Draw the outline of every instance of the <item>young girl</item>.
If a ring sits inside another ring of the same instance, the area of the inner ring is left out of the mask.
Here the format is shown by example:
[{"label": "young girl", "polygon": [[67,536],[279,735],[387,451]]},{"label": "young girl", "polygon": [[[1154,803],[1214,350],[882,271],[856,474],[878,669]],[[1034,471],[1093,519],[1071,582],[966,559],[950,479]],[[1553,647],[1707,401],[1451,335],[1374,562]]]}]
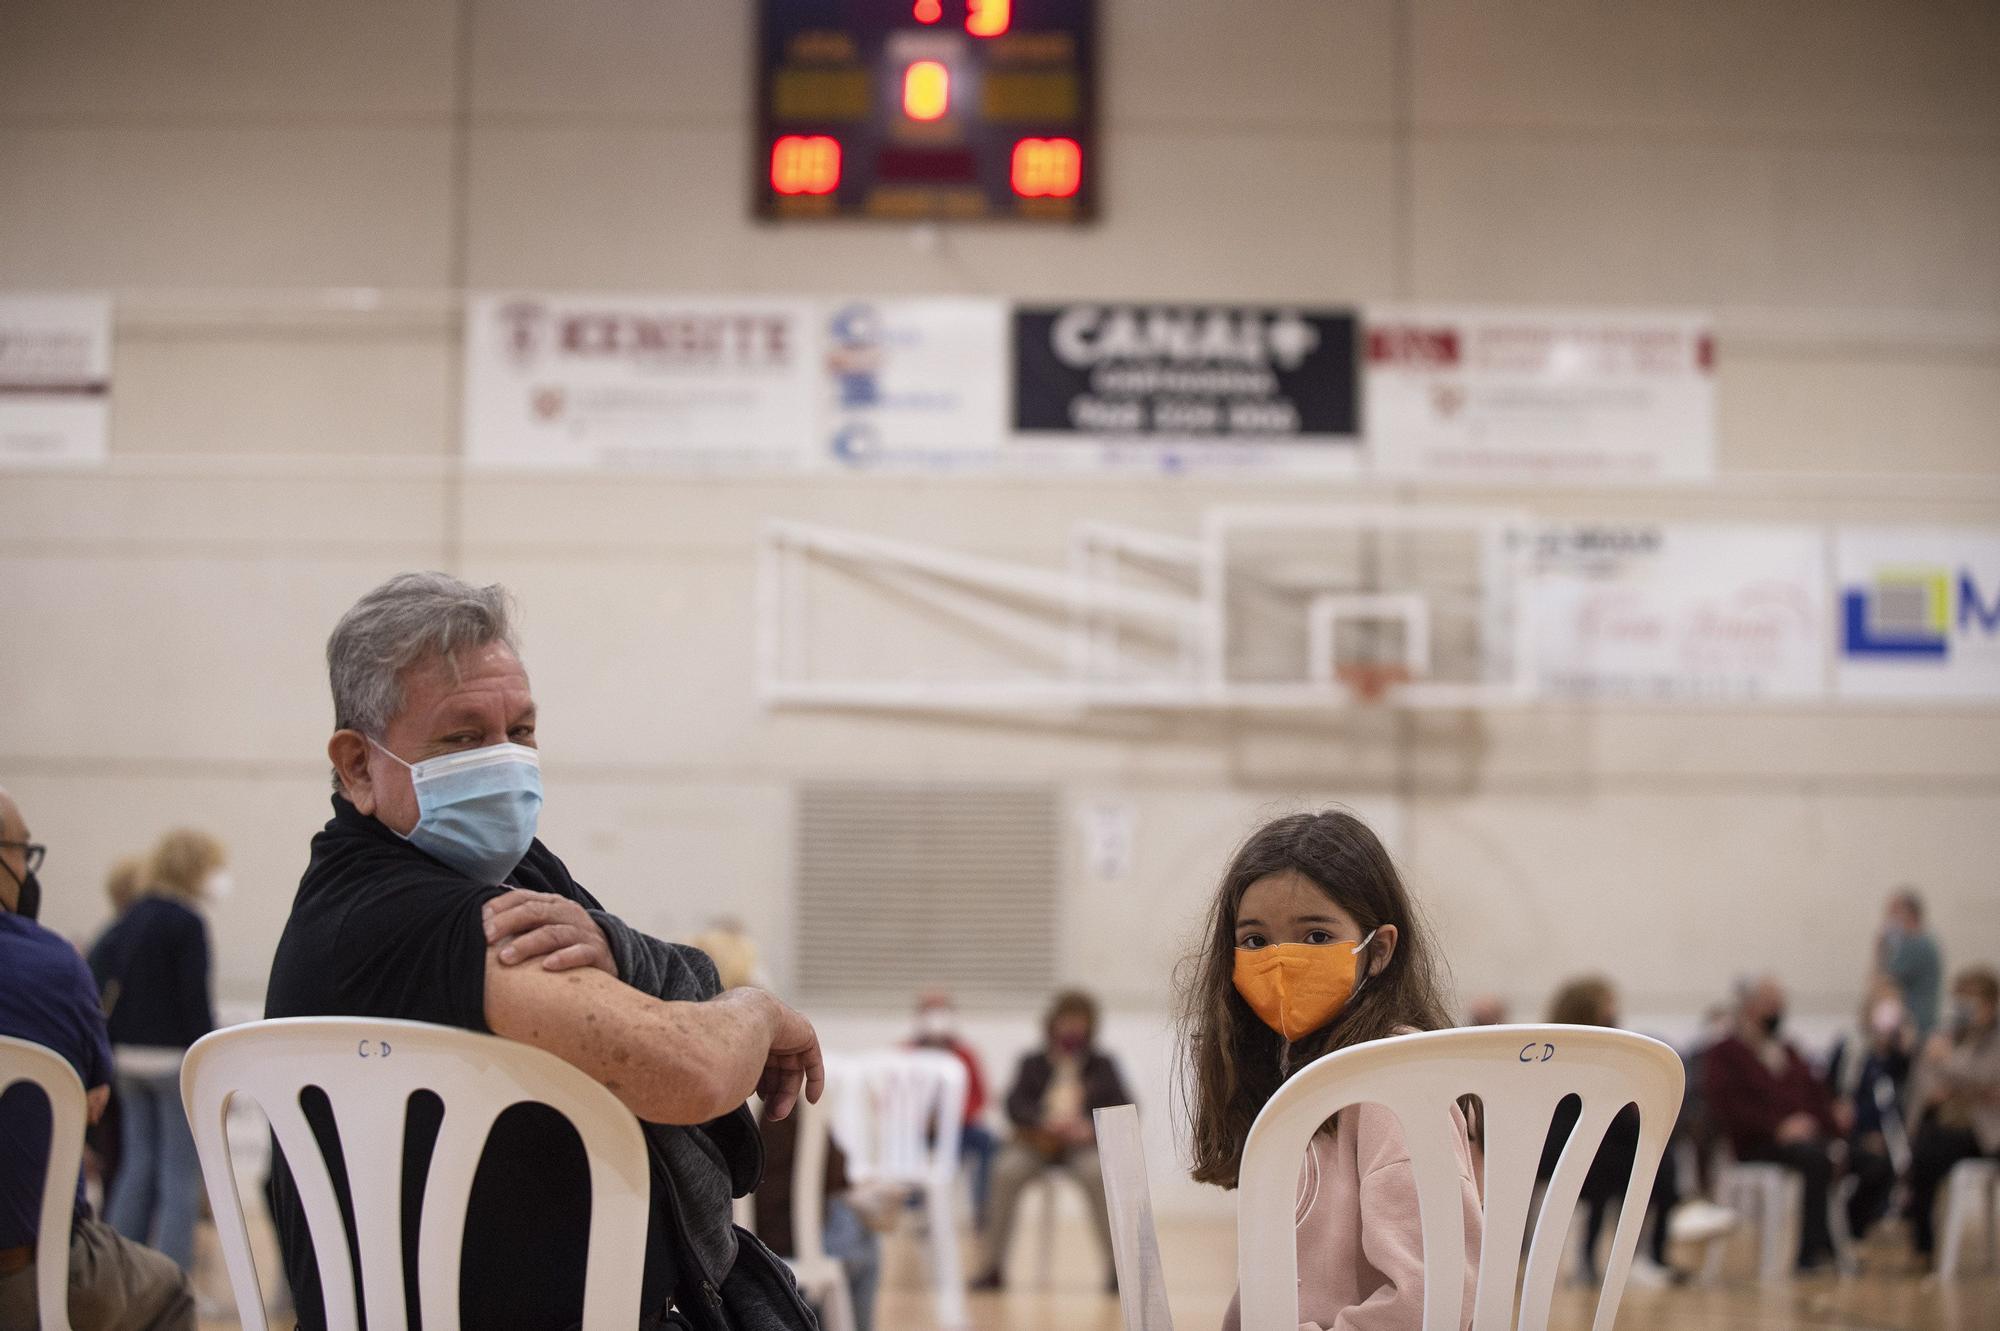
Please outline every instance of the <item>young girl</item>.
[{"label": "young girl", "polygon": [[[1219,886],[1202,952],[1184,970],[1183,996],[1194,1179],[1228,1188],[1236,1186],[1245,1141],[1255,1116],[1291,1072],[1334,1050],[1371,1039],[1449,1026],[1422,924],[1385,850],[1365,824],[1346,812],[1283,817],[1262,827],[1240,848]],[[1402,1131],[1394,1115],[1376,1104],[1344,1108],[1313,1138],[1302,1168],[1297,1213],[1301,1331],[1418,1331],[1423,1311],[1423,1261],[1417,1195]],[[1456,1108],[1466,1255],[1463,1320],[1470,1321],[1482,1227],[1481,1207],[1463,1116]],[[1233,1301],[1223,1327],[1236,1331],[1239,1317]]]}]

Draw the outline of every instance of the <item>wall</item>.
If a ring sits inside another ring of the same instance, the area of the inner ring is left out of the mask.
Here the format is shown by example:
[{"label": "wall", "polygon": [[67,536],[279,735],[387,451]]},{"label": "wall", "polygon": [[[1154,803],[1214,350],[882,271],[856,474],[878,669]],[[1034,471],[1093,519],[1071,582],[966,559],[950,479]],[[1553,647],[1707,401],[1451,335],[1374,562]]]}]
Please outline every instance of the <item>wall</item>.
[{"label": "wall", "polygon": [[[1137,804],[1139,857],[1128,883],[1092,883],[1073,850],[1064,970],[1099,987],[1133,1031],[1157,1030],[1166,971],[1230,844],[1268,811],[1342,798],[1381,819],[1443,933],[1464,991],[1500,990],[1531,1014],[1556,977],[1586,966],[1619,975],[1633,1010],[1684,1022],[1747,968],[1776,967],[1822,1023],[1850,1009],[1884,888],[1907,878],[1928,890],[1953,961],[2000,957],[2000,710],[1538,711],[1468,718],[1023,725],[760,712],[749,693],[752,533],[763,516],[810,518],[1039,561],[1085,516],[1190,532],[1203,505],[1273,493],[1224,483],[483,477],[456,469],[458,292],[513,287],[1685,306],[1714,311],[1720,328],[1721,481],[1703,490],[1486,496],[1558,516],[2000,523],[2000,6],[1984,3],[1577,2],[1105,0],[1105,221],[1086,230],[759,227],[747,221],[749,7],[688,0],[352,0],[330,5],[17,0],[0,8],[0,287],[109,289],[119,300],[112,463],[97,472],[0,474],[0,773],[51,847],[49,921],[77,934],[95,926],[105,865],[176,822],[199,821],[229,838],[241,888],[214,912],[224,994],[254,1000],[325,795],[322,640],[341,608],[388,572],[437,565],[516,589],[546,726],[549,837],[588,883],[649,929],[689,930],[723,909],[760,922],[781,981],[789,973],[789,787],[802,776],[1007,776]],[[1145,1053],[1144,1097],[1164,1103],[1164,1058]],[[875,1031],[866,1014],[831,1014],[836,1029]]]}]

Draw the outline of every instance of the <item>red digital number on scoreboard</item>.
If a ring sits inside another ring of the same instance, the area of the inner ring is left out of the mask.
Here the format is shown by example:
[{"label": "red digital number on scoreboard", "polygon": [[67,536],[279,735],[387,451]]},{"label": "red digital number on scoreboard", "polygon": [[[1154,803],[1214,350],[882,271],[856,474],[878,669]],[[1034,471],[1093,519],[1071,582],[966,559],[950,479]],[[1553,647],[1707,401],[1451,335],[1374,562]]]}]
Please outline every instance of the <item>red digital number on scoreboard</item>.
[{"label": "red digital number on scoreboard", "polygon": [[833,193],[839,185],[841,166],[840,142],[829,136],[785,135],[774,143],[770,165],[770,177],[773,190],[782,195],[825,195]]},{"label": "red digital number on scoreboard", "polygon": [[1011,182],[1014,192],[1025,198],[1067,198],[1076,195],[1082,179],[1082,162],[1081,147],[1075,140],[1067,138],[1030,138],[1017,141],[1012,154]]}]

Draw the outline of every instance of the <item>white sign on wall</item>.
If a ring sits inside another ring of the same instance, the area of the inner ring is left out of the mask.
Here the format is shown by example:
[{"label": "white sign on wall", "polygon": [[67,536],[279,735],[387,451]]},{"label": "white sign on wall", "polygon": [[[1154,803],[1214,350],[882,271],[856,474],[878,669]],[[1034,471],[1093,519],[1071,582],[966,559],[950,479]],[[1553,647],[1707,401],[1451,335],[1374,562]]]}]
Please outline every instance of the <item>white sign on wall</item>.
[{"label": "white sign on wall", "polygon": [[1713,475],[1715,444],[1714,341],[1707,320],[1688,315],[1398,309],[1368,310],[1366,317],[1366,429],[1375,469],[1385,473],[1473,482],[1570,482],[1637,483],[1708,478]]},{"label": "white sign on wall", "polygon": [[823,306],[817,324],[819,362],[823,368],[819,406],[820,460],[841,466],[944,471],[994,466],[1005,438],[1005,365],[1008,342],[1008,306],[1004,301],[973,299],[909,299],[878,301],[856,299]]},{"label": "white sign on wall", "polygon": [[1890,699],[2000,699],[2000,531],[1945,528],[1843,528],[1837,534],[1836,571],[1839,601],[1837,692],[1843,697]]},{"label": "white sign on wall", "polygon": [[101,461],[106,455],[110,382],[111,304],[106,298],[73,296],[0,296],[0,465],[81,464]]},{"label": "white sign on wall", "polygon": [[1538,530],[1529,591],[1540,693],[1545,697],[1578,701],[1726,702],[1820,697],[1826,692],[1825,653],[1829,622],[1824,538],[1817,529],[1802,527],[1589,524],[1548,526]]},{"label": "white sign on wall", "polygon": [[813,432],[818,375],[813,307],[806,302],[726,298],[520,294],[478,296],[467,304],[464,453],[473,464],[506,467],[673,467],[728,469],[796,466]]}]

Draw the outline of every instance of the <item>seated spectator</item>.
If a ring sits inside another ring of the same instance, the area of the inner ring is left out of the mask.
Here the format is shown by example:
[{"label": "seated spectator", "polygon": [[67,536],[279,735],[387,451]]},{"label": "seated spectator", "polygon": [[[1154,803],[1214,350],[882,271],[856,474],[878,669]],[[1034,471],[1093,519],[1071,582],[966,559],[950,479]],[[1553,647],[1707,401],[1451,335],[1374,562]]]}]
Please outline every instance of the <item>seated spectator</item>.
[{"label": "seated spectator", "polygon": [[208,932],[197,905],[225,870],[226,855],[220,843],[206,833],[185,829],[166,833],[147,862],[141,895],[90,951],[113,1046],[121,1124],[120,1169],[106,1202],[106,1219],[127,1238],[156,1246],[191,1273],[194,1261],[194,1228],[202,1200],[202,1172],[180,1093],[180,1066],[189,1046],[214,1029]]},{"label": "seated spectator", "polygon": [[998,1150],[998,1140],[982,1121],[986,1100],[983,1070],[976,1052],[957,1035],[955,1006],[949,993],[935,989],[920,996],[916,1017],[916,1032],[910,1043],[912,1047],[934,1049],[954,1054],[964,1066],[967,1077],[967,1093],[960,1140],[961,1158],[968,1162],[972,1171],[972,1200],[975,1228],[984,1229],[993,1161]]},{"label": "seated spectator", "polygon": [[[272,964],[266,1016],[340,1015],[421,1020],[510,1037],[562,1057],[606,1086],[643,1122],[654,1169],[642,1288],[643,1327],[810,1329],[813,1321],[781,1261],[732,1227],[731,1198],[754,1187],[761,1153],[745,1100],[754,1089],[783,1118],[802,1092],[816,1098],[824,1079],[817,1039],[810,1023],[760,988],[719,991],[715,969],[702,953],[647,937],[603,910],[535,834],[541,798],[535,697],[514,646],[506,592],[433,573],[400,575],[365,595],[335,627],[327,651],[336,729],[326,749],[336,772],[333,817],[318,834]],[[551,1108],[518,1104],[495,1123],[470,1194],[459,1277],[464,1326],[529,1331],[574,1327],[580,1314],[590,1208],[588,1168],[571,1127]],[[319,1273],[297,1188],[281,1155],[269,1184],[273,1211],[301,1328],[326,1325]],[[412,1140],[433,1139],[440,1109],[419,1101],[409,1113]],[[429,1161],[406,1152],[406,1189],[420,1191]],[[407,1226],[404,1258],[414,1270],[416,1226]],[[328,1117],[307,1105],[318,1132],[330,1132]]]},{"label": "seated spectator", "polygon": [[1798,1267],[1803,1272],[1829,1264],[1835,1257],[1827,1211],[1829,1191],[1835,1172],[1835,1148],[1851,1125],[1798,1050],[1782,1038],[1786,994],[1775,978],[1765,977],[1748,986],[1739,1001],[1735,1032],[1709,1049],[1704,1058],[1707,1107],[1719,1132],[1730,1144],[1738,1161],[1779,1163],[1799,1175],[1804,1188]]},{"label": "seated spectator", "polygon": [[1917,1125],[1909,1181],[1909,1215],[1914,1246],[1920,1260],[1928,1266],[1935,1254],[1934,1209],[1941,1185],[1959,1161],[1980,1156],[2000,1157],[2000,978],[1987,966],[1963,970],[1953,980],[1950,1031],[1935,1034],[1924,1048],[1914,1087]]},{"label": "seated spectator", "polygon": [[[1597,1283],[1596,1247],[1611,1205],[1623,1201],[1638,1151],[1641,1125],[1637,1106],[1626,1105],[1609,1124],[1589,1169],[1579,1198],[1585,1207],[1585,1222],[1578,1242],[1581,1274],[1588,1283]],[[1619,1028],[1617,991],[1607,979],[1593,976],[1569,981],[1554,995],[1546,1018],[1551,1023]],[[1653,1219],[1648,1245],[1654,1274],[1663,1279],[1668,1275],[1668,1217],[1680,1199],[1676,1161],[1671,1145],[1660,1161],[1647,1204]],[[1553,1175],[1563,1150],[1581,1115],[1581,1101],[1572,1095],[1558,1103],[1537,1175],[1545,1182]]]},{"label": "seated spectator", "polygon": [[[1131,1102],[1115,1061],[1094,1046],[1099,1014],[1094,998],[1074,989],[1057,995],[1046,1015],[1044,1048],[1022,1058],[1004,1106],[1016,1133],[999,1155],[981,1270],[972,1288],[991,1291],[1004,1287],[1004,1271],[1020,1196],[1029,1183],[1051,1168],[1068,1174],[1083,1189],[1109,1272],[1111,1265],[1110,1227],[1096,1144],[1093,1110]],[[1107,1274],[1107,1285],[1115,1287],[1115,1276]]]},{"label": "seated spectator", "polygon": [[[899,1190],[874,1191],[856,1186],[848,1176],[846,1158],[837,1141],[829,1139],[824,1173],[821,1245],[826,1255],[839,1262],[846,1276],[856,1331],[871,1331],[881,1263],[878,1226],[891,1222]],[[774,1251],[789,1258],[798,1255],[793,1223],[794,1164],[797,1139],[797,1117],[775,1119],[760,1110],[759,1126],[764,1152],[764,1174],[753,1199],[756,1235]]]},{"label": "seated spectator", "polygon": [[[38,1252],[41,1210],[50,1146],[48,1099],[37,1088],[18,1084],[0,1095],[0,1327],[27,1328],[38,1325],[37,1262],[68,1261],[69,1318],[76,1331],[195,1331],[195,1307],[185,1273],[170,1258],[132,1242],[92,1216],[79,1175],[67,1253]],[[45,848],[32,842],[21,809],[0,789],[0,1034],[41,1044],[68,1059],[87,1089],[87,1114],[95,1120],[110,1096],[111,1051],[94,984],[84,963],[67,941],[33,921],[42,893],[36,874]]]},{"label": "seated spectator", "polygon": [[1916,1042],[1915,1025],[1894,983],[1878,975],[1864,1001],[1857,1029],[1837,1043],[1826,1077],[1837,1103],[1851,1107],[1853,1125],[1847,1137],[1850,1168],[1859,1181],[1848,1202],[1849,1232],[1858,1239],[1888,1212],[1896,1171],[1892,1162],[1909,1144],[1900,1108]]}]

